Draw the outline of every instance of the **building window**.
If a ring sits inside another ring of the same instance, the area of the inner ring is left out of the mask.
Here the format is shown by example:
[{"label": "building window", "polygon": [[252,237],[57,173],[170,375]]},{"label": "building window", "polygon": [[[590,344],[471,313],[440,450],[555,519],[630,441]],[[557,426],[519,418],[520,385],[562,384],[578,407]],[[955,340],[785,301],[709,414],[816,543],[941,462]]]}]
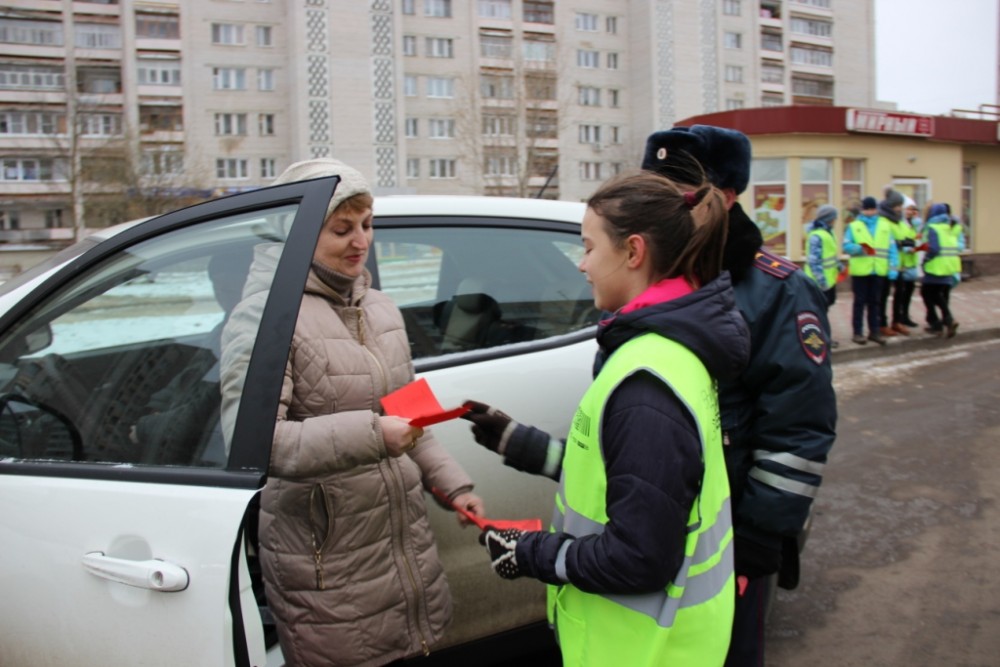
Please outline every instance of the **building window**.
[{"label": "building window", "polygon": [[841,203],[843,207],[860,211],[862,199],[864,195],[864,160],[856,159],[842,159],[841,164]]},{"label": "building window", "polygon": [[766,64],[761,66],[761,80],[763,83],[782,84],[784,83],[784,67],[779,65],[774,65]]},{"label": "building window", "polygon": [[51,112],[31,111],[6,111],[0,113],[0,135],[56,135],[62,133],[65,119],[64,115]]},{"label": "building window", "polygon": [[763,158],[751,160],[751,187],[753,211],[751,215],[761,232],[766,246],[777,254],[785,254],[787,243],[788,217],[786,202],[787,174],[787,160],[783,158]]},{"label": "building window", "polygon": [[59,228],[63,227],[63,209],[48,209],[44,211],[45,223],[45,228]]},{"label": "building window", "polygon": [[40,90],[47,89],[52,90],[63,89],[65,85],[65,78],[62,68],[36,65],[15,65],[0,63],[0,89],[36,89]]},{"label": "building window", "polygon": [[744,108],[744,101],[740,99],[734,98],[727,98],[725,101],[725,110],[735,110]]},{"label": "building window", "polygon": [[402,42],[402,52],[404,56],[417,56],[417,40],[416,36],[410,35],[404,35]]},{"label": "building window", "polygon": [[401,0],[401,13],[404,15],[415,15],[415,0]]},{"label": "building window", "polygon": [[179,39],[180,35],[179,24],[180,26],[179,17],[175,15],[145,14],[136,12],[136,38],[159,39]]},{"label": "building window", "polygon": [[406,162],[406,178],[411,179],[416,179],[420,177],[420,160],[417,158],[408,158]]},{"label": "building window", "polygon": [[578,90],[578,100],[580,105],[585,106],[601,106],[601,89],[593,86],[580,86]]},{"label": "building window", "polygon": [[555,62],[556,54],[556,48],[553,40],[545,38],[526,38],[522,44],[522,50],[525,61],[534,62]]},{"label": "building window", "polygon": [[273,91],[275,88],[275,84],[274,69],[259,69],[257,75],[257,88],[261,91]]},{"label": "building window", "polygon": [[775,107],[784,105],[784,95],[773,93],[766,93],[761,95],[761,107]]},{"label": "building window", "polygon": [[141,159],[141,168],[144,175],[154,176],[173,175],[178,175],[183,173],[183,152],[175,150],[148,150],[143,152]]},{"label": "building window", "polygon": [[485,58],[509,59],[512,57],[513,47],[513,41],[512,37],[509,33],[489,32],[480,32],[480,55]]},{"label": "building window", "polygon": [[415,97],[418,93],[417,77],[414,75],[405,75],[403,83],[404,92],[404,96],[409,97]]},{"label": "building window", "polygon": [[181,64],[179,60],[173,59],[168,60],[150,59],[139,59],[137,67],[138,84],[143,85],[172,86],[179,86],[181,82]]},{"label": "building window", "polygon": [[516,117],[510,114],[484,114],[482,120],[482,134],[485,136],[499,137],[504,136],[511,136],[515,135]]},{"label": "building window", "polygon": [[551,0],[523,0],[523,20],[528,23],[550,24],[554,24],[554,2]]},{"label": "building window", "polygon": [[966,238],[965,248],[972,250],[973,217],[972,215],[974,200],[975,165],[965,164],[962,168],[961,201],[961,212],[960,210],[961,221]]},{"label": "building window", "polygon": [[576,12],[575,17],[575,29],[579,31],[598,32],[599,18],[597,14],[580,12]]},{"label": "building window", "polygon": [[622,132],[620,126],[609,126],[610,136],[610,142],[613,144],[622,144]]},{"label": "building window", "polygon": [[431,139],[450,139],[455,137],[455,123],[454,119],[442,118],[433,118],[428,120],[428,134]]},{"label": "building window", "polygon": [[526,111],[526,136],[533,138],[546,139],[554,139],[558,138],[558,113],[554,110],[536,109]]},{"label": "building window", "polygon": [[602,173],[602,162],[582,161],[579,164],[580,179],[584,181],[598,181],[603,180]]},{"label": "building window", "polygon": [[780,34],[764,32],[761,36],[761,49],[766,51],[783,52],[783,47],[782,37]]},{"label": "building window", "polygon": [[619,67],[619,54],[615,52],[607,53],[606,63],[607,61],[607,69],[612,70],[617,70]]},{"label": "building window", "polygon": [[824,37],[828,38],[832,36],[832,23],[828,21],[792,17],[790,23],[790,31],[793,33],[816,37]]},{"label": "building window", "polygon": [[271,113],[262,113],[258,115],[258,128],[260,136],[274,136],[276,132],[275,127],[275,114]]},{"label": "building window", "polygon": [[276,162],[274,158],[260,158],[260,172],[261,178],[276,178]]},{"label": "building window", "polygon": [[0,43],[36,45],[41,46],[60,46],[64,45],[62,26],[60,22],[5,19],[0,19]]},{"label": "building window", "polygon": [[505,19],[511,19],[512,15],[511,6],[511,0],[478,0],[478,15],[482,18]]},{"label": "building window", "polygon": [[247,113],[215,113],[215,134],[218,136],[245,136],[247,133]]},{"label": "building window", "polygon": [[617,30],[618,24],[617,17],[611,16],[606,18],[605,22],[606,28],[606,32],[609,34],[617,34]]},{"label": "building window", "polygon": [[87,113],[81,115],[79,119],[79,126],[81,134],[85,136],[118,136],[122,134],[122,118],[120,114],[109,113],[99,114]]},{"label": "building window", "polygon": [[428,17],[449,18],[452,16],[452,5],[451,0],[424,0],[424,15]]},{"label": "building window", "polygon": [[793,64],[801,65],[831,67],[834,65],[832,61],[833,55],[833,50],[819,47],[812,47],[797,45],[793,45],[790,50],[791,60]]},{"label": "building window", "polygon": [[514,79],[513,75],[499,74],[480,74],[480,93],[483,98],[490,99],[513,99],[514,95]]},{"label": "building window", "polygon": [[525,93],[528,100],[537,101],[555,101],[557,96],[557,81],[556,76],[549,74],[527,74],[524,81]]},{"label": "building window", "polygon": [[737,32],[730,32],[728,31],[724,33],[724,47],[728,49],[742,49],[742,34]]},{"label": "building window", "polygon": [[118,25],[80,23],[75,25],[75,45],[80,48],[99,49],[120,49],[122,44],[120,29]]},{"label": "building window", "polygon": [[586,144],[601,144],[601,125],[584,124],[579,126],[579,143]]},{"label": "building window", "polygon": [[16,230],[20,228],[20,224],[19,211],[11,209],[0,209],[0,230]]},{"label": "building window", "polygon": [[427,77],[427,96],[431,98],[454,98],[454,79],[446,77]]},{"label": "building window", "polygon": [[724,15],[733,16],[741,16],[741,0],[723,0],[723,5],[722,7]]},{"label": "building window", "polygon": [[216,90],[246,90],[245,68],[213,68],[213,88]]},{"label": "building window", "polygon": [[248,162],[246,159],[234,158],[220,158],[216,160],[216,177],[220,179],[246,179],[249,177],[248,170]]},{"label": "building window", "polygon": [[211,26],[211,32],[212,44],[219,45],[244,45],[244,26],[239,24],[219,23],[213,23]]},{"label": "building window", "polygon": [[258,47],[269,47],[273,46],[273,26],[260,26],[260,25],[256,27],[256,43]]},{"label": "building window", "polygon": [[834,96],[834,83],[832,79],[811,78],[796,76],[792,76],[792,91],[794,95],[832,100]]},{"label": "building window", "polygon": [[620,91],[617,89],[608,89],[609,101],[609,106],[615,108],[620,107]]},{"label": "building window", "polygon": [[427,57],[446,58],[454,58],[453,47],[453,40],[449,38],[438,38],[428,37],[425,44]]},{"label": "building window", "polygon": [[582,68],[595,69],[599,67],[599,52],[594,50],[589,50],[579,49],[577,52],[577,65]]},{"label": "building window", "polygon": [[31,182],[65,180],[65,171],[63,163],[50,158],[3,158],[0,162],[0,181],[27,181]]},{"label": "building window", "polygon": [[802,208],[800,221],[804,226],[815,219],[815,214],[819,207],[830,202],[832,164],[830,159],[802,158],[799,163],[800,169],[800,199]]},{"label": "building window", "polygon": [[181,107],[167,106],[140,106],[139,112],[140,132],[146,134],[162,131],[183,131],[183,115]]},{"label": "building window", "polygon": [[725,67],[725,81],[732,83],[743,83],[743,69],[741,66],[727,65]]},{"label": "building window", "polygon": [[456,159],[439,158],[429,160],[429,167],[430,173],[429,175],[431,179],[454,179],[456,176]]},{"label": "building window", "polygon": [[793,0],[799,4],[809,5],[820,8],[829,9],[831,8],[831,0]]},{"label": "building window", "polygon": [[488,176],[515,176],[517,173],[517,156],[508,152],[502,153],[493,153],[486,156],[484,160],[484,174]]},{"label": "building window", "polygon": [[404,122],[404,134],[406,138],[416,138],[419,136],[418,129],[419,126],[418,119],[413,117],[407,117]]}]

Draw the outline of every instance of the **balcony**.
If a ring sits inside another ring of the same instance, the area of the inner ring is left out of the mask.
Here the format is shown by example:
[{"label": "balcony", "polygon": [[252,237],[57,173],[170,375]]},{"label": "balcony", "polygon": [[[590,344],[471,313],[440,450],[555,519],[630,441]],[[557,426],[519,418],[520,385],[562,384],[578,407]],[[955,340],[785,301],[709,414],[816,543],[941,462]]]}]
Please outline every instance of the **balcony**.
[{"label": "balcony", "polygon": [[34,229],[0,230],[0,243],[24,244],[33,243],[47,243],[55,241],[70,241],[74,239],[74,230],[71,228],[39,228]]}]

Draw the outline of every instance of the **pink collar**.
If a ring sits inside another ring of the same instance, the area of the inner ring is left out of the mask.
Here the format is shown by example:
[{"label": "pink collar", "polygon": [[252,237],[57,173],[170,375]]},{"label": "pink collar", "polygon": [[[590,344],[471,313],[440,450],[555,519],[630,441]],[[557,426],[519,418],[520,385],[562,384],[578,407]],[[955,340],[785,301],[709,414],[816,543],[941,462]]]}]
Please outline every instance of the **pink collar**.
[{"label": "pink collar", "polygon": [[694,290],[683,277],[665,279],[651,285],[639,295],[623,307],[618,313],[622,314],[657,304],[667,302],[686,295],[692,293]]}]

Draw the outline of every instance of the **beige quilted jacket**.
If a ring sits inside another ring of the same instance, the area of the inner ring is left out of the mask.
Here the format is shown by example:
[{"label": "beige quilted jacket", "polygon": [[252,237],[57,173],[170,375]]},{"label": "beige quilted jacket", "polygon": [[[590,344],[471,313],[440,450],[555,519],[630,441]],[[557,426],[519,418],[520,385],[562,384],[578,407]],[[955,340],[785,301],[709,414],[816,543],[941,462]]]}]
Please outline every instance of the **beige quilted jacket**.
[{"label": "beige quilted jacket", "polygon": [[[368,272],[355,283],[351,305],[346,303],[310,270],[287,363],[272,448],[269,480],[262,494],[260,521],[260,553],[268,602],[278,622],[280,642],[288,665],[376,665],[424,651],[440,639],[451,616],[450,595],[426,514],[424,489],[434,485],[452,496],[472,488],[472,481],[428,430],[411,452],[397,459],[387,457],[378,424],[379,398],[413,380],[412,362],[401,313],[388,297],[370,288]],[[247,360],[280,245],[259,247],[242,302],[232,315],[223,337],[224,413],[235,414],[236,379]]]}]

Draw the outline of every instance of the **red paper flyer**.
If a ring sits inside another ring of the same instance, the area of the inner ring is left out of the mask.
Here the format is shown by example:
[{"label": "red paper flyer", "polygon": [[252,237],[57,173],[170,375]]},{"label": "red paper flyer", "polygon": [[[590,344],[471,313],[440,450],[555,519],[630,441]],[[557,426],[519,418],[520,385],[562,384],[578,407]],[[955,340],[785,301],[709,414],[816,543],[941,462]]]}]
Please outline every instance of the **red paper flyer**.
[{"label": "red paper flyer", "polygon": [[465,405],[450,409],[443,408],[437,400],[425,379],[420,378],[383,397],[381,403],[387,415],[398,416],[409,419],[410,424],[417,427],[422,427],[460,417],[468,411],[469,407]]},{"label": "red paper flyer", "polygon": [[516,528],[526,532],[542,530],[542,519],[508,520],[488,519],[483,517],[479,517],[452,503],[444,493],[435,487],[431,487],[431,492],[443,503],[461,514],[482,530],[492,527],[498,529]]}]

